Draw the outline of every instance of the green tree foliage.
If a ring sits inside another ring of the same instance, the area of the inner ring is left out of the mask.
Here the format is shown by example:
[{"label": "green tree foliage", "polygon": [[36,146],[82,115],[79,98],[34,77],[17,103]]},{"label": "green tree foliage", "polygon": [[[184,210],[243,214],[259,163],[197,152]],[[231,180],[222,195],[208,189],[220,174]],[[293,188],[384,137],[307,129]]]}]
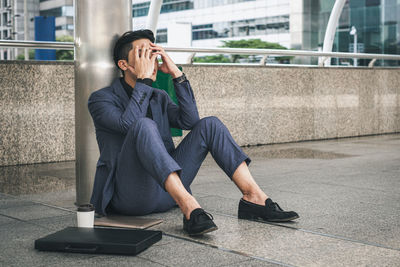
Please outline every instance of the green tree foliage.
[{"label": "green tree foliage", "polygon": [[218,55],[199,57],[195,57],[193,61],[195,62],[206,63],[230,63],[231,61],[230,59],[222,54],[218,54]]},{"label": "green tree foliage", "polygon": [[[35,56],[35,50],[33,49],[29,49],[28,53],[29,55],[29,60],[34,60]],[[18,54],[17,59],[18,60],[25,60],[25,56],[24,53],[20,53],[22,54]]]},{"label": "green tree foliage", "polygon": [[[73,50],[56,50],[56,59],[59,60],[74,60],[74,54]],[[66,36],[61,36],[56,38],[56,41],[61,42],[73,42],[74,40],[72,36],[70,36],[64,35]]]},{"label": "green tree foliage", "polygon": [[[277,43],[266,42],[259,39],[243,39],[241,40],[237,40],[221,41],[225,44],[219,47],[240,48],[273,49],[288,49]],[[232,55],[228,58],[220,54],[215,56],[195,57],[194,62],[224,63],[228,62],[237,63],[239,59],[247,59],[247,61],[253,61],[255,60],[254,56],[244,55]],[[294,57],[286,56],[274,58],[281,63],[290,61]]]}]

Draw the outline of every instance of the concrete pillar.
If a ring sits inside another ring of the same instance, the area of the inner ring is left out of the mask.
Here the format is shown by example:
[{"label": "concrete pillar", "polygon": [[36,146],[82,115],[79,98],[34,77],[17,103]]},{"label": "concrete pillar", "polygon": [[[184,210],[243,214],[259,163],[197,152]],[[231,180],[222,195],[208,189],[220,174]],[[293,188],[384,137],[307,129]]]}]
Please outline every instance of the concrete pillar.
[{"label": "concrete pillar", "polygon": [[132,29],[132,0],[75,0],[75,109],[76,163],[76,204],[88,203],[91,195],[99,152],[95,136],[93,122],[88,110],[87,104],[88,98],[92,92],[96,90],[111,84],[112,80],[119,75],[112,59],[112,48],[118,36],[128,30]]}]

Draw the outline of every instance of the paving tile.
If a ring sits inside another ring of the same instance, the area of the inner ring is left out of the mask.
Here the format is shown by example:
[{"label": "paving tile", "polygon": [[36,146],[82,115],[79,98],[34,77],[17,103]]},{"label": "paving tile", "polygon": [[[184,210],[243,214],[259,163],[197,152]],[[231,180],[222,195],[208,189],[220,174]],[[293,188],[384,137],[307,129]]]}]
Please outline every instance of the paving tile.
[{"label": "paving tile", "polygon": [[231,253],[208,246],[194,243],[192,242],[175,239],[175,241],[171,243],[156,247],[151,247],[140,254],[140,257],[154,261],[169,266],[209,266],[228,265],[248,259],[248,257]]},{"label": "paving tile", "polygon": [[19,196],[21,199],[43,203],[54,206],[66,208],[70,210],[76,210],[75,202],[76,200],[76,193],[75,189],[71,189],[66,191],[51,192],[36,194],[23,195]]},{"label": "paving tile", "polygon": [[[148,266],[215,266],[219,264],[229,264],[245,260],[247,257],[230,253],[207,246],[185,241],[167,236],[164,236],[162,240],[138,255],[138,257],[124,256],[97,256],[81,254],[72,254],[52,252],[40,252],[32,250],[34,239],[36,239],[67,227],[76,225],[73,215],[31,220],[27,223],[20,222],[15,226],[0,227],[0,231],[10,229],[11,233],[18,232],[20,236],[13,236],[17,238],[8,244],[8,248],[11,249],[16,245],[22,245],[25,253],[29,254],[38,260],[33,263],[40,265],[51,265],[56,264],[62,266],[70,264],[94,264],[102,266],[109,265],[113,266],[120,265],[127,266],[133,264],[138,264]],[[28,262],[28,258],[21,257],[16,261],[11,261],[9,254],[8,258],[1,259],[8,264],[12,264],[19,265]],[[36,234],[31,233],[21,239],[22,234],[29,231],[35,232]]]},{"label": "paving tile", "polygon": [[19,207],[32,205],[32,202],[28,201],[13,197],[6,197],[1,199],[0,200],[0,210],[2,209],[6,209],[15,207]]},{"label": "paving tile", "polygon": [[45,228],[49,230],[49,234],[63,229],[67,227],[76,227],[77,225],[76,213],[70,213],[69,214],[65,214],[57,216],[48,217],[44,218],[34,219],[27,221],[28,222]]},{"label": "paving tile", "polygon": [[234,183],[230,181],[225,181],[227,182],[220,182],[203,184],[193,184],[191,187],[192,192],[194,195],[199,193],[205,195],[216,196],[220,196],[222,195],[228,198],[235,199],[239,200],[242,196],[241,192],[240,192],[234,184]]},{"label": "paving tile", "polygon": [[102,266],[106,267],[111,266],[148,266],[153,267],[165,266],[149,260],[141,258],[139,255],[135,256],[113,255],[93,256],[91,255],[86,258],[88,259],[82,259],[76,260],[66,261],[62,264],[59,264],[49,265],[52,266]]},{"label": "paving tile", "polygon": [[[377,243],[381,245],[400,249],[400,240],[392,237],[400,235],[400,228],[398,224],[400,217],[398,203],[391,205],[377,204],[373,202],[373,197],[369,196],[372,201],[352,200],[348,198],[325,201],[323,205],[321,203],[324,199],[318,200],[318,197],[314,197],[307,195],[295,194],[288,192],[277,190],[271,197],[274,201],[278,202],[284,210],[294,210],[299,213],[300,218],[294,221],[290,226],[317,232],[323,234],[330,234],[345,237],[363,242]],[[231,199],[223,197],[212,196],[208,196],[197,199],[203,208],[209,212],[218,214],[218,213],[235,217],[237,216],[238,202],[236,199]],[[348,192],[342,196],[358,195],[353,192]]]},{"label": "paving tile", "polygon": [[63,190],[73,189],[75,184],[75,162],[58,162],[56,163],[28,164],[29,165],[2,166],[0,168],[0,192],[14,195],[35,194],[33,193],[53,192]]},{"label": "paving tile", "polygon": [[[38,252],[33,250],[33,240],[66,227],[76,225],[75,213],[49,207],[34,202],[39,202],[74,210],[75,193],[73,189],[72,170],[73,163],[62,164],[38,165],[34,169],[26,167],[21,171],[12,168],[19,176],[18,182],[24,182],[22,173],[28,173],[31,180],[35,181],[35,175],[39,175],[42,183],[46,176],[59,179],[67,187],[55,192],[34,192],[26,189],[26,185],[13,184],[19,193],[24,192],[29,194],[20,195],[16,198],[0,193],[0,217],[0,235],[11,240],[0,245],[0,265],[23,266],[107,265],[172,266],[180,265],[245,266],[274,266],[284,264],[299,266],[311,266],[320,265],[341,266],[345,265],[396,266],[400,259],[399,191],[400,185],[400,134],[276,145],[242,148],[252,159],[250,170],[258,184],[273,200],[278,202],[282,208],[299,212],[300,218],[292,223],[272,224],[237,219],[237,208],[241,193],[218,166],[209,153],[192,185],[193,194],[202,206],[214,216],[219,230],[197,238],[191,238],[182,231],[182,215],[178,207],[166,213],[152,214],[146,217],[164,219],[163,223],[152,228],[166,232],[162,240],[136,257],[104,255],[92,255]],[[16,259],[17,248],[23,251],[23,256]],[[3,179],[10,181],[9,175]]]},{"label": "paving tile", "polygon": [[276,267],[281,266],[283,265],[269,262],[263,260],[253,259],[249,259],[251,260],[240,261],[242,262],[233,263],[226,265],[221,265],[219,266],[223,266],[242,267],[256,267],[260,266],[269,267]]},{"label": "paving tile", "polygon": [[16,220],[3,215],[0,215],[0,225],[5,224],[7,224],[12,223],[18,221]]},{"label": "paving tile", "polygon": [[[400,250],[395,250],[324,236],[270,224],[241,220],[224,216],[214,215],[215,221],[219,228],[219,230],[200,237],[192,238],[196,241],[230,250],[237,251],[250,255],[273,261],[280,262],[285,264],[302,266],[321,265],[328,263],[332,266],[375,265],[381,265],[394,266],[400,261]],[[162,230],[170,234],[187,238],[191,238],[184,233],[181,228],[180,216],[170,214],[164,223],[153,228]]]},{"label": "paving tile", "polygon": [[38,251],[34,249],[34,241],[50,233],[46,228],[24,222],[12,222],[14,223],[0,225],[0,235],[2,239],[0,243],[0,261],[3,266],[45,266],[51,264],[62,264],[66,262],[72,263],[71,262],[81,259],[86,259],[91,256],[80,254],[75,254],[59,253]]},{"label": "paving tile", "polygon": [[32,205],[25,205],[21,206],[9,207],[4,209],[0,209],[0,214],[5,215],[16,218],[22,220],[29,220],[48,217],[64,215],[68,215],[70,212],[59,209],[38,204],[32,203],[30,204]]}]

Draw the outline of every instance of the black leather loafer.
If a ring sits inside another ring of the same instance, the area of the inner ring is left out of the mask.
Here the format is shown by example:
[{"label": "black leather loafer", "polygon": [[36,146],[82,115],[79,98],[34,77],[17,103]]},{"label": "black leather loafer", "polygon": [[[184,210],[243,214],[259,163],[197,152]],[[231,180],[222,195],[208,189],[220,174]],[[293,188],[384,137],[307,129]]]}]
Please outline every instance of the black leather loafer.
[{"label": "black leather loafer", "polygon": [[200,235],[213,231],[217,230],[218,228],[213,221],[213,219],[212,215],[200,208],[197,208],[191,212],[189,221],[188,221],[184,215],[183,218],[183,230],[187,232],[190,235]]},{"label": "black leather loafer", "polygon": [[299,216],[296,212],[292,211],[283,211],[279,205],[275,202],[274,202],[268,197],[265,202],[265,206],[260,205],[253,203],[247,201],[242,198],[239,203],[238,216],[239,219],[257,220],[260,219],[265,221],[276,222],[284,222],[293,220],[299,218]]}]

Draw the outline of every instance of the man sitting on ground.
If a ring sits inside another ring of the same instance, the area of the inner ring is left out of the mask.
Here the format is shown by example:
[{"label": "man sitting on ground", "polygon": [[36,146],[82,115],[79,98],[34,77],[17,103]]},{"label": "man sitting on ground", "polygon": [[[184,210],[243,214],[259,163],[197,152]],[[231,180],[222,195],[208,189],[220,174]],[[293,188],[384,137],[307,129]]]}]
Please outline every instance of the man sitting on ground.
[{"label": "man sitting on ground", "polygon": [[[189,235],[200,235],[217,229],[210,214],[203,210],[191,193],[190,186],[209,151],[219,166],[236,185],[244,195],[239,201],[238,218],[243,219],[259,219],[276,222],[289,221],[299,217],[295,211],[284,211],[263,192],[254,180],[248,169],[251,160],[235,142],[226,126],[215,115],[200,119],[192,89],[186,76],[177,67],[161,46],[154,44],[155,39],[152,30],[139,30],[124,33],[117,41],[114,48],[114,60],[117,67],[122,71],[123,77],[115,79],[110,86],[91,93],[88,103],[89,110],[93,119],[100,152],[91,201],[100,215],[109,211],[129,215],[144,215],[156,212],[164,212],[178,205],[183,213],[183,228]],[[151,87],[158,70],[171,75],[179,104],[177,106],[165,91]],[[190,131],[175,149],[169,127],[177,128]],[[160,66],[157,60],[158,55],[163,60]]]}]

